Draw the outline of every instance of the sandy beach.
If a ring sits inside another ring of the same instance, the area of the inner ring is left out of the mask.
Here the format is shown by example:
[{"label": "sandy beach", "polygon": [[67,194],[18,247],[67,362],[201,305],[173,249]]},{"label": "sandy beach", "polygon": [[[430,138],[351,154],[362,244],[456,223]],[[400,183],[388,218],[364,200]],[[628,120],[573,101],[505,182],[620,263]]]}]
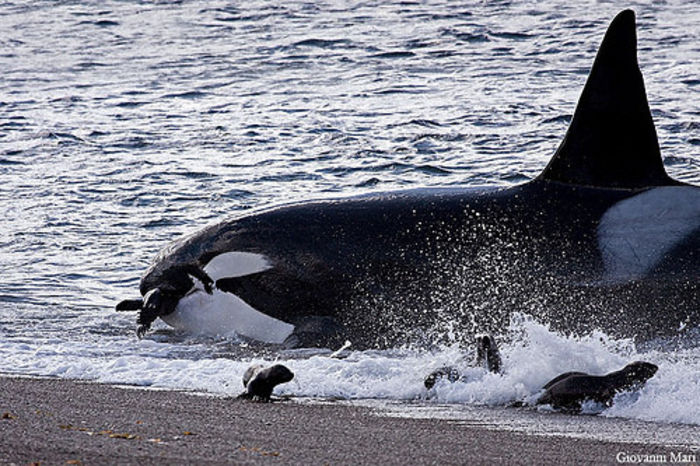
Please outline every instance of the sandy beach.
[{"label": "sandy beach", "polygon": [[343,405],[298,403],[293,400],[264,403],[241,402],[234,399],[183,392],[149,390],[58,379],[14,378],[0,377],[0,462],[20,464],[346,464],[475,464],[496,463],[519,464],[549,463],[566,464],[616,464],[620,455],[664,455],[669,461],[680,452],[691,455],[694,451],[657,445],[619,443],[526,434],[485,428],[458,422],[435,419],[410,419],[385,416],[369,408]]}]

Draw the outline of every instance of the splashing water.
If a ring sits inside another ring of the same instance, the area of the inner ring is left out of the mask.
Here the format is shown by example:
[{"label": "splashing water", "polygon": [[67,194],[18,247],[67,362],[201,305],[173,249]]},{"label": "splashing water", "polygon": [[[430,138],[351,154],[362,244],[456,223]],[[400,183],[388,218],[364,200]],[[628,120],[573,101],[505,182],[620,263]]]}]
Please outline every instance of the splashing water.
[{"label": "splashing water", "polygon": [[[276,361],[287,365],[296,375],[292,382],[278,387],[277,394],[305,397],[357,400],[364,399],[407,400],[435,403],[505,406],[515,401],[534,403],[545,383],[561,373],[572,371],[602,374],[617,370],[633,360],[644,360],[659,365],[659,372],[638,392],[618,394],[611,408],[587,404],[583,411],[605,416],[700,425],[700,408],[694,401],[700,393],[700,374],[692,369],[700,357],[697,348],[668,352],[659,349],[639,350],[631,340],[616,340],[600,332],[581,337],[560,335],[526,315],[518,314],[513,317],[501,344],[503,374],[489,373],[480,367],[471,367],[473,355],[454,344],[431,351],[412,349],[349,351],[343,359],[329,357],[331,352],[299,350],[286,351],[266,357],[247,356],[236,359],[217,357],[212,347],[241,344],[230,339],[208,340],[189,338],[181,343],[168,343],[151,340],[133,341],[125,346],[121,339],[108,339],[100,345],[57,340],[37,344],[29,341],[2,344],[0,353],[7,372],[94,380],[105,383],[128,384],[152,387],[204,391],[216,394],[235,395],[242,391],[241,376],[251,363]],[[426,375],[444,365],[455,365],[465,377],[454,384],[441,379],[430,392],[422,384]]]}]

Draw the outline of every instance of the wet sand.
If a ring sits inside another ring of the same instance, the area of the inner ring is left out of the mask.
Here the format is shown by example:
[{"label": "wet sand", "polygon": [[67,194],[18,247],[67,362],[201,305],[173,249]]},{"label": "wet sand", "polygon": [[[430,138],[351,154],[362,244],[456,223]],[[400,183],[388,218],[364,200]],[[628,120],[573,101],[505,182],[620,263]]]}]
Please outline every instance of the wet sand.
[{"label": "wet sand", "polygon": [[617,464],[617,454],[665,455],[670,463],[672,453],[693,454],[690,450],[648,444],[620,443],[517,433],[437,419],[410,419],[385,416],[369,408],[336,404],[307,404],[289,400],[272,403],[255,403],[185,392],[147,390],[57,379],[0,377],[0,463],[83,464],[433,464],[473,464],[496,463],[519,464]]}]

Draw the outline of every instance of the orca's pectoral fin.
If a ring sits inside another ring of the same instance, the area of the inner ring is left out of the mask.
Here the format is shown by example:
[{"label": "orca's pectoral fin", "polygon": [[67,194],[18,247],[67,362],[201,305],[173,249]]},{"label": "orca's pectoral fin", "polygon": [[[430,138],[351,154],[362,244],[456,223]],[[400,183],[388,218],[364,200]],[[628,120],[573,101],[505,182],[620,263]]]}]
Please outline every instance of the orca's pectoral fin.
[{"label": "orca's pectoral fin", "polygon": [[315,347],[332,348],[344,344],[346,336],[346,330],[344,326],[331,317],[327,316],[309,316],[300,321],[295,327],[294,331],[284,340],[283,345],[286,349]]},{"label": "orca's pectoral fin", "polygon": [[139,298],[137,299],[128,299],[124,300],[117,304],[115,308],[117,312],[121,312],[136,311],[142,309],[143,305],[143,299]]}]

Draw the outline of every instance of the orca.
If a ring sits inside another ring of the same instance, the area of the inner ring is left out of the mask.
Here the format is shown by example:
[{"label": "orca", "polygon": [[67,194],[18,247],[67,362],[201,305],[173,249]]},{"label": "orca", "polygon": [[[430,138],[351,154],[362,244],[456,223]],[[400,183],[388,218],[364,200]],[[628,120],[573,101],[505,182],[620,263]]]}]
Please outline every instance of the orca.
[{"label": "orca", "polygon": [[645,339],[673,335],[681,328],[700,324],[700,188],[671,179],[665,171],[637,57],[635,13],[628,9],[618,14],[606,32],[564,139],[548,165],[536,179],[514,187],[417,189],[281,205],[217,223],[174,242],[161,251],[140,282],[141,299],[122,301],[117,310],[139,310],[138,333],[142,337],[157,317],[175,327],[194,332],[225,334],[232,332],[246,338],[290,347],[334,345],[349,338],[356,347],[383,347],[405,343],[440,340],[450,330],[469,339],[477,330],[502,331],[514,312],[524,312],[570,333],[602,329],[611,334]]}]

